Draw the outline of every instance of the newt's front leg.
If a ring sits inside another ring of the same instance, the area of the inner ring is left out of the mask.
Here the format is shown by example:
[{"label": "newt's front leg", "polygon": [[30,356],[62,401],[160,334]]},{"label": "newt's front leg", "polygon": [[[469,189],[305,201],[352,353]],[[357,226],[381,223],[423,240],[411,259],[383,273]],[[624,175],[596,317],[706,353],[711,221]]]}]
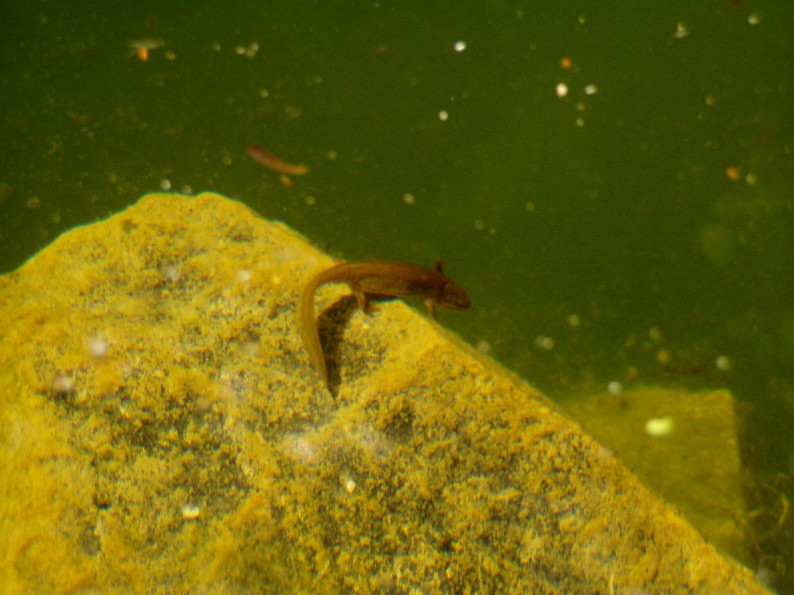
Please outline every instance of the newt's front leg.
[{"label": "newt's front leg", "polygon": [[359,306],[365,313],[369,313],[370,309],[369,299],[362,289],[358,283],[348,283],[353,293],[357,300]]}]

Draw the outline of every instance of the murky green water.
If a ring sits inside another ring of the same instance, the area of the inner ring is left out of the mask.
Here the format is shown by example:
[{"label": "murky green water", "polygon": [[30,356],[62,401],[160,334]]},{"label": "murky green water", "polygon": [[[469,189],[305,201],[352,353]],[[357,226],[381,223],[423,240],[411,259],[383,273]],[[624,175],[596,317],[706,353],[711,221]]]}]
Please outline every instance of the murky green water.
[{"label": "murky green water", "polygon": [[[0,93],[0,271],[12,270],[64,230],[121,209],[145,192],[212,190],[239,198],[266,217],[284,220],[342,258],[391,258],[428,264],[443,258],[448,273],[469,289],[476,306],[465,315],[445,315],[444,322],[557,398],[613,382],[730,387],[748,408],[747,463],[765,483],[794,472],[794,108],[794,10],[788,2],[715,1],[706,3],[656,2],[630,13],[622,3],[571,3],[544,8],[530,2],[453,3],[257,2],[140,2],[110,7],[106,2],[13,2],[2,10]],[[286,183],[244,154],[247,143],[259,144],[285,160],[309,164],[311,173]],[[763,551],[794,563],[783,543],[794,542],[791,522]],[[162,41],[143,61],[130,44],[148,39]],[[779,479],[776,488],[794,492],[794,479]]]}]

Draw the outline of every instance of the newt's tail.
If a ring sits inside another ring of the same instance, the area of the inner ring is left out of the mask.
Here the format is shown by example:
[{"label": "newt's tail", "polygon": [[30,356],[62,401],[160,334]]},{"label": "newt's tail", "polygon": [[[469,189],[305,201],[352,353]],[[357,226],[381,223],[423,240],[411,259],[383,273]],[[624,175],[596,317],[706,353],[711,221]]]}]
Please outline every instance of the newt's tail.
[{"label": "newt's tail", "polygon": [[297,307],[297,327],[303,343],[311,362],[317,370],[324,384],[328,386],[328,377],[325,359],[320,340],[314,309],[314,302],[316,290],[321,283],[319,278],[314,278],[305,288],[301,294]]}]

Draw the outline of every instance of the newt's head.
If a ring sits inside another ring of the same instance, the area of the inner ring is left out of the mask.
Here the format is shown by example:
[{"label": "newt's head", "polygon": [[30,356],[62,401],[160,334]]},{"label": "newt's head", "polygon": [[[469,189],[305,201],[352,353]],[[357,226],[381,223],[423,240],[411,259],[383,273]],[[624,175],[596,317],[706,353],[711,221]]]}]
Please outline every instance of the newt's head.
[{"label": "newt's head", "polygon": [[471,304],[471,300],[465,290],[448,278],[441,287],[435,300],[437,305],[446,308],[454,310],[464,310],[469,308]]}]

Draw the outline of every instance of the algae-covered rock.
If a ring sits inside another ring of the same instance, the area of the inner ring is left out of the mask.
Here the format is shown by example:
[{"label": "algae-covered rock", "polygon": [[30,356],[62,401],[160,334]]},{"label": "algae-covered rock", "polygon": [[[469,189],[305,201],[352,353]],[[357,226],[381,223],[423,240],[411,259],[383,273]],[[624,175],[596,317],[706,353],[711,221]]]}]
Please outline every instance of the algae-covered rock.
[{"label": "algae-covered rock", "polygon": [[[749,559],[746,531],[746,512],[742,495],[742,473],[733,396],[726,390],[694,391],[637,386],[618,395],[603,393],[581,397],[566,403],[565,407],[594,437],[614,450],[616,456],[644,482],[677,507],[707,540],[742,562]],[[663,431],[653,431],[655,425]]]},{"label": "algae-covered rock", "polygon": [[[0,577],[5,592],[396,592],[761,592],[748,570],[718,555],[671,507],[648,492],[618,461],[531,389],[465,347],[399,301],[382,305],[369,317],[356,309],[324,318],[326,351],[339,378],[333,393],[322,386],[300,344],[293,317],[297,296],[311,274],[331,263],[283,225],[262,220],[240,204],[210,193],[195,197],[151,195],[109,220],[70,231],[13,274],[0,278],[0,312],[3,322],[0,368]],[[324,309],[346,291],[332,285],[318,293]]]}]

